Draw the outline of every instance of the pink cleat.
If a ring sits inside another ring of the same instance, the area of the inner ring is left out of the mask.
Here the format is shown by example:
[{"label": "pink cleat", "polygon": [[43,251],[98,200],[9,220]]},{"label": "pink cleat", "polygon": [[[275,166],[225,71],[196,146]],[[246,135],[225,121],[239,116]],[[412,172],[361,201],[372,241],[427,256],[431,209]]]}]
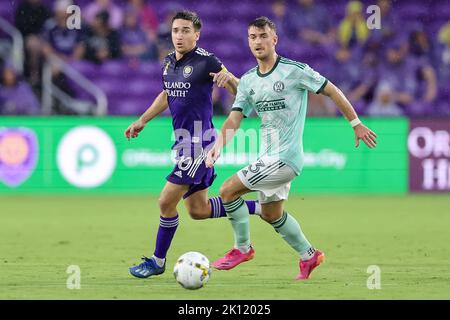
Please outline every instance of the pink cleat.
[{"label": "pink cleat", "polygon": [[231,269],[244,262],[253,259],[255,252],[252,246],[250,246],[250,250],[246,253],[242,253],[241,251],[235,248],[231,250],[223,257],[219,259],[212,264],[213,267],[219,270],[227,270]]},{"label": "pink cleat", "polygon": [[310,259],[306,261],[301,261],[299,262],[300,272],[296,278],[296,280],[307,280],[314,269],[322,263],[325,259],[325,254],[318,250],[316,250],[313,257]]}]

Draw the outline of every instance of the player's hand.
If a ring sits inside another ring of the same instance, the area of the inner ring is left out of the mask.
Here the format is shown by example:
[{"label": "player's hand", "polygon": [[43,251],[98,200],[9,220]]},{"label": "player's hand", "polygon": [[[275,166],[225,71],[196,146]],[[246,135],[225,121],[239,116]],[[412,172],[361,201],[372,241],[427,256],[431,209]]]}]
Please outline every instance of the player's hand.
[{"label": "player's hand", "polygon": [[138,137],[139,133],[144,129],[145,125],[145,123],[140,119],[139,119],[134,122],[126,129],[124,133],[126,138],[129,140],[131,139],[129,138],[134,138]]},{"label": "player's hand", "polygon": [[225,87],[225,86],[228,82],[232,81],[233,77],[231,73],[227,71],[223,70],[217,73],[214,73],[212,72],[208,74],[212,77],[213,77],[213,82],[215,82],[216,83],[218,87]]},{"label": "player's hand", "polygon": [[220,155],[220,150],[217,149],[213,147],[208,153],[205,162],[205,164],[207,168],[212,168],[219,157]]},{"label": "player's hand", "polygon": [[362,123],[354,127],[356,148],[357,147],[359,147],[359,142],[360,138],[369,148],[375,148],[377,144],[376,140],[377,136],[374,132],[365,126]]}]

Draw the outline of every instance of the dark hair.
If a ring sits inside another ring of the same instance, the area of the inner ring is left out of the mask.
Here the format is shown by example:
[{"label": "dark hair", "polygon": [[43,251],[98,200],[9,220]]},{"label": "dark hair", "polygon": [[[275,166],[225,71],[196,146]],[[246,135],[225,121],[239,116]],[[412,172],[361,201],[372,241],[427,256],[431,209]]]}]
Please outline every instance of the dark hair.
[{"label": "dark hair", "polygon": [[176,13],[172,19],[172,23],[175,21],[173,20],[180,19],[190,21],[192,22],[194,27],[195,31],[200,31],[202,27],[202,23],[199,17],[196,12],[185,10],[184,10]]},{"label": "dark hair", "polygon": [[266,25],[276,33],[276,26],[268,17],[262,16],[255,19],[248,24],[248,28],[252,27],[253,26],[259,28],[264,28]]}]

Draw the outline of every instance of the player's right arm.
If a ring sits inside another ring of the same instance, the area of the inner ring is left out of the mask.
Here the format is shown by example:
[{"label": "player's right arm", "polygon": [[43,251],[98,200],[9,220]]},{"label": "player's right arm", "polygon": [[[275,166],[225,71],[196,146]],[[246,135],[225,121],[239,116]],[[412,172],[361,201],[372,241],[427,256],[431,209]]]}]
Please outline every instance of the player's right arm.
[{"label": "player's right arm", "polygon": [[168,105],[168,99],[167,92],[163,90],[157,97],[153,102],[149,108],[143,113],[139,119],[135,121],[125,130],[124,134],[127,139],[134,138],[138,137],[139,132],[143,130],[146,124],[162,112],[167,109]]},{"label": "player's right arm", "polygon": [[230,113],[228,117],[222,127],[221,132],[212,149],[208,153],[207,158],[205,161],[207,167],[213,167],[215,161],[219,158],[222,148],[234,137],[235,133],[240,127],[241,122],[243,118],[249,116],[253,108],[248,91],[246,80],[241,78],[241,79],[237,88],[237,93]]},{"label": "player's right arm", "polygon": [[228,117],[222,127],[221,132],[212,149],[208,152],[207,157],[205,161],[207,167],[210,168],[214,166],[215,161],[219,158],[222,148],[234,137],[235,133],[240,127],[241,122],[244,116],[242,112],[238,111],[232,111]]}]

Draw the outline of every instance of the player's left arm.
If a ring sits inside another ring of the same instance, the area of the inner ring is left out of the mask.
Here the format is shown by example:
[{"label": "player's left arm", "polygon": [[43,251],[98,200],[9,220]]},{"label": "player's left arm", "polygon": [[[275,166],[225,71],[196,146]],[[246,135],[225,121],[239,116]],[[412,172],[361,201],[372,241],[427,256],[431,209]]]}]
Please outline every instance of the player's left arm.
[{"label": "player's left arm", "polygon": [[359,145],[359,139],[363,140],[366,145],[370,148],[376,147],[377,141],[376,142],[377,135],[360,121],[356,112],[351,104],[341,90],[332,83],[328,81],[324,88],[319,92],[331,98],[337,106],[341,112],[351,124],[354,130],[355,134],[355,139],[356,147],[360,146]]},{"label": "player's left arm", "polygon": [[212,72],[210,74],[213,78],[213,82],[215,82],[216,83],[218,87],[222,87],[226,88],[228,92],[235,96],[237,92],[237,88],[239,83],[239,79],[236,77],[224,67],[223,66],[222,70],[216,73]]}]

